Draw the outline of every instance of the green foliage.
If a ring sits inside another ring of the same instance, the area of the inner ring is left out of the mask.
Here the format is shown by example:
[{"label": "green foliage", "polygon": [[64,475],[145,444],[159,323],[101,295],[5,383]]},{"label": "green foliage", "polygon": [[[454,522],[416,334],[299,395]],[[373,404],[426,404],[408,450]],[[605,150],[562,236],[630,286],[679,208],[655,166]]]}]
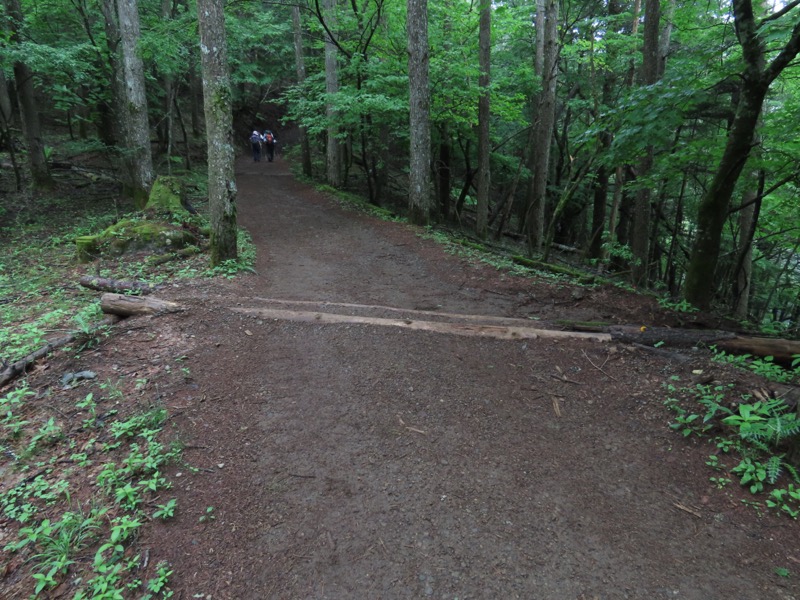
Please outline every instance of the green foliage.
[{"label": "green foliage", "polygon": [[[664,403],[675,415],[670,427],[686,437],[694,435],[705,440],[715,433],[713,441],[720,453],[710,455],[705,464],[715,471],[736,476],[741,484],[753,494],[770,493],[766,505],[779,510],[795,518],[800,512],[796,485],[800,483],[800,475],[794,465],[787,460],[788,449],[800,444],[800,421],[797,414],[780,399],[772,398],[753,401],[745,395],[736,403],[727,398],[732,385],[707,386],[698,384],[692,388],[678,387],[670,383],[665,385],[668,395]],[[732,481],[729,477],[718,475],[709,479],[719,490],[724,488]],[[787,488],[778,487],[780,480],[789,480]]]},{"label": "green foliage", "polygon": [[673,301],[667,298],[660,298],[658,301],[659,306],[667,310],[683,313],[690,313],[697,312],[698,309],[685,300]]},{"label": "green foliage", "polygon": [[[159,440],[167,415],[163,408],[155,407],[130,413],[126,418],[115,418],[119,409],[104,410],[101,418],[99,404],[124,400],[123,382],[90,383],[96,387],[74,403],[81,412],[74,415],[73,424],[78,424],[68,439],[62,434],[64,427],[54,416],[20,425],[17,436],[0,441],[6,461],[12,461],[4,467],[6,476],[19,481],[0,496],[2,515],[10,524],[5,551],[23,555],[30,568],[31,591],[36,598],[69,579],[82,583],[74,598],[127,598],[132,591],[139,589],[149,598],[169,598],[172,594],[167,585],[171,571],[166,563],[159,566],[156,577],[144,584],[133,576],[140,559],[130,554],[130,546],[146,517],[145,506],[171,485],[162,472],[165,465],[179,457],[178,446],[167,447]],[[46,414],[44,401],[23,385],[19,385],[0,399],[7,420],[18,410],[32,415]],[[56,469],[56,459],[67,455],[80,467],[88,463],[86,448],[105,457],[95,482],[80,481],[87,476],[86,470]],[[78,448],[74,438],[82,439],[99,429],[105,430],[104,436],[118,441],[101,445],[92,437],[83,444],[84,452],[69,452]],[[158,507],[155,517],[165,521],[174,515],[176,504],[174,499]],[[28,470],[32,466],[50,465],[35,476],[19,479],[13,473]],[[106,496],[91,494],[79,502],[74,499],[75,494],[84,494],[96,485]],[[78,558],[86,556],[87,551],[94,552],[95,562],[89,565]],[[105,392],[99,401],[97,391]]]},{"label": "green foliage", "polygon": [[797,379],[800,375],[800,364],[797,360],[793,361],[792,369],[786,369],[780,365],[774,363],[774,357],[768,356],[762,358],[754,357],[749,354],[733,355],[719,350],[714,346],[712,346],[713,360],[725,364],[730,364],[745,370],[748,370],[770,381],[781,383],[787,383]]}]

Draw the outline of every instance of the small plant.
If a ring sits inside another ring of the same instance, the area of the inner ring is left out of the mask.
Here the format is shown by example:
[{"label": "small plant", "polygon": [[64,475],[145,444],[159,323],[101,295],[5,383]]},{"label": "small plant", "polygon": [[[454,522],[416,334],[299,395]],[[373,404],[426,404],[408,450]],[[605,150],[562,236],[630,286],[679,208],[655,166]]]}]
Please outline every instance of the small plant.
[{"label": "small plant", "polygon": [[774,569],[774,573],[780,577],[787,578],[789,578],[791,574],[789,570],[783,567],[777,567]]},{"label": "small plant", "polygon": [[693,313],[698,311],[698,309],[690,303],[684,299],[676,302],[666,298],[662,298],[658,300],[659,306],[664,309],[682,313]]},{"label": "small plant", "polygon": [[710,477],[709,480],[714,483],[717,489],[723,489],[733,481],[729,478],[725,477]]},{"label": "small plant", "polygon": [[162,598],[171,598],[174,594],[167,586],[169,577],[174,573],[167,562],[163,561],[157,565],[156,572],[156,576],[148,581],[147,590],[149,593],[142,597],[142,600],[149,600],[158,594],[162,594]]},{"label": "small plant", "polygon": [[166,520],[173,517],[174,515],[177,503],[177,499],[174,498],[169,500],[166,504],[157,505],[157,510],[152,514],[153,518],[159,519]]},{"label": "small plant", "polygon": [[775,508],[789,515],[791,518],[796,519],[800,516],[800,488],[790,483],[786,488],[776,489],[772,491],[769,498],[766,502],[766,505],[771,508]]},{"label": "small plant", "polygon": [[748,486],[751,493],[755,494],[764,490],[764,483],[769,480],[769,470],[768,465],[751,458],[744,458],[738,465],[730,471],[739,476],[742,486]]},{"label": "small plant", "polygon": [[215,510],[213,506],[208,506],[204,512],[206,513],[199,518],[199,522],[202,523],[215,520],[214,510]]}]

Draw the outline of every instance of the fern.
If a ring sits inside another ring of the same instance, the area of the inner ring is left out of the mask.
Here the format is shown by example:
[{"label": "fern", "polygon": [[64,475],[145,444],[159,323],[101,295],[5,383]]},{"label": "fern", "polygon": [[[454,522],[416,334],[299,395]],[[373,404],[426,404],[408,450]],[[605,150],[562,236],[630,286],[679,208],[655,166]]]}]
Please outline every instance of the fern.
[{"label": "fern", "polygon": [[766,464],[767,480],[770,484],[775,484],[781,473],[781,468],[783,461],[783,455],[772,455],[768,460]]},{"label": "fern", "polygon": [[794,466],[788,463],[783,463],[783,465],[794,481],[800,483],[800,475],[797,470]]}]

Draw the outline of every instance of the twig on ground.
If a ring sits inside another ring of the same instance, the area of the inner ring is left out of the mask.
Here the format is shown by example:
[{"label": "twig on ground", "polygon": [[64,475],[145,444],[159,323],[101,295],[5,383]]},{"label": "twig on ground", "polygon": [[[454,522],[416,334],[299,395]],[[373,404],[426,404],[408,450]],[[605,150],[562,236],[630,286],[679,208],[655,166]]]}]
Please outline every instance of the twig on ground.
[{"label": "twig on ground", "polygon": [[[593,367],[614,381],[619,381],[614,377],[606,372],[599,366],[594,363],[584,350],[581,351],[584,356]],[[606,365],[604,361],[603,366]],[[607,361],[609,359],[606,359],[606,363]]]},{"label": "twig on ground", "polygon": [[702,516],[699,512],[692,509],[676,501],[672,503],[675,507],[694,516],[698,518],[702,518]]},{"label": "twig on ground", "polygon": [[552,400],[554,411],[557,417],[561,417],[562,416],[558,399],[555,397],[553,397]]}]

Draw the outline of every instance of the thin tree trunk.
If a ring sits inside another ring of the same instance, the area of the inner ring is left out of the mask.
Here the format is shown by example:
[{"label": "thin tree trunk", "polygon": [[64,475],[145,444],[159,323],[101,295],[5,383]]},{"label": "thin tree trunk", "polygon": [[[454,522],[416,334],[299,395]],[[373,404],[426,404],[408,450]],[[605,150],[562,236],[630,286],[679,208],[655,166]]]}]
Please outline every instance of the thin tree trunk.
[{"label": "thin tree trunk", "polygon": [[491,0],[480,0],[479,49],[479,66],[480,70],[479,79],[478,125],[477,187],[478,187],[476,210],[476,235],[482,239],[486,238],[488,231],[488,216],[491,181],[490,156],[490,94],[491,72],[491,17],[492,7]]},{"label": "thin tree trunk", "polygon": [[[329,97],[326,103],[326,111],[328,120],[326,154],[326,173],[327,183],[335,188],[342,187],[342,166],[340,142],[337,138],[338,128],[336,124],[337,116],[331,97],[339,91],[337,56],[337,48],[333,41],[326,35],[325,46],[325,70],[326,92]],[[324,7],[329,28],[333,30],[336,25],[336,0],[324,0]]]},{"label": "thin tree trunk", "polygon": [[542,88],[537,105],[538,111],[533,144],[533,176],[531,189],[529,195],[529,207],[526,222],[529,252],[541,251],[544,241],[548,175],[550,170],[550,153],[555,115],[555,108],[557,77],[558,40],[557,33],[559,0],[537,0],[536,30],[537,34],[537,72],[542,78]]},{"label": "thin tree trunk", "polygon": [[[297,80],[298,84],[302,85],[305,80],[306,74],[300,11],[298,4],[292,7],[292,15],[294,39],[295,61]],[[312,163],[310,146],[308,133],[306,127],[299,127],[300,133],[302,168],[303,174],[307,177],[312,177]]]}]

